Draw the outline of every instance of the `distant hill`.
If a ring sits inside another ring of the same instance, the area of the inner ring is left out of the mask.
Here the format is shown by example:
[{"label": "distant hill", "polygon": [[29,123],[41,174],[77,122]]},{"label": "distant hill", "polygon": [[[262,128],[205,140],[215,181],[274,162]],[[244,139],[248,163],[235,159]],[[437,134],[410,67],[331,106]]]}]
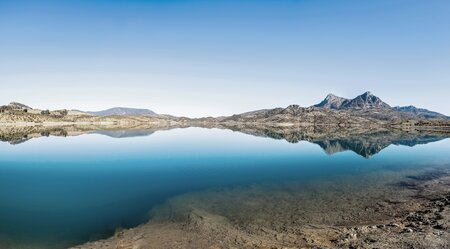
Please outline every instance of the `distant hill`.
[{"label": "distant hill", "polygon": [[0,109],[17,110],[31,110],[32,108],[26,105],[16,102],[12,102],[7,105],[0,106]]},{"label": "distant hill", "polygon": [[428,119],[429,118],[448,118],[447,116],[440,113],[436,112],[421,108],[418,108],[414,106],[410,105],[411,106],[404,106],[400,107],[400,106],[393,107],[393,109],[399,112],[409,113],[414,115]]},{"label": "distant hill", "polygon": [[[132,108],[122,107],[116,107],[105,110],[99,111],[85,111],[73,109],[69,111],[71,114],[84,115],[88,114],[98,116],[111,116],[115,115],[122,116],[152,116],[157,114],[151,110],[147,109]],[[36,110],[35,114],[41,111],[38,109],[34,109],[24,104],[16,102],[12,102],[7,105],[0,106],[0,109],[7,110]]]},{"label": "distant hill", "polygon": [[106,110],[90,112],[85,112],[87,113],[98,116],[111,116],[115,115],[122,116],[150,116],[157,115],[156,113],[148,109],[127,108],[125,107],[114,107],[116,108],[111,108]]},{"label": "distant hill", "polygon": [[32,108],[24,104],[16,102],[12,102],[7,106],[9,106],[14,109],[32,109]]}]

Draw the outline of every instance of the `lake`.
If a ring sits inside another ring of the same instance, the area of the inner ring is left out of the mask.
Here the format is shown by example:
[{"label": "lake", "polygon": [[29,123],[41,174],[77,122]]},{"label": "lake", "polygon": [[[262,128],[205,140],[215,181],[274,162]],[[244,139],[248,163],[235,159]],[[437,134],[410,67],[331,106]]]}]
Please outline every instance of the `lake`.
[{"label": "lake", "polygon": [[[435,171],[439,172],[450,169],[450,143],[446,136],[408,135],[389,140],[389,133],[376,141],[377,136],[346,139],[317,139],[309,141],[298,139],[294,141],[268,133],[254,134],[223,129],[188,128],[168,130],[127,133],[127,131],[100,131],[74,136],[61,137],[53,136],[31,139],[19,144],[0,143],[0,248],[64,248],[111,236],[120,229],[133,227],[151,220],[178,219],[173,210],[200,208],[243,223],[258,220],[262,225],[267,219],[263,206],[268,201],[273,200],[283,204],[279,210],[286,210],[291,207],[289,200],[301,200],[305,210],[301,217],[303,222],[330,224],[346,224],[345,215],[333,215],[332,211],[327,212],[327,206],[334,205],[343,209],[359,208],[367,198],[375,199],[390,194],[389,189],[409,176],[423,172]],[[397,190],[389,198],[407,198],[408,190]],[[330,214],[321,217],[313,211],[318,207],[323,208],[321,212]],[[350,199],[342,203],[343,197]]]}]

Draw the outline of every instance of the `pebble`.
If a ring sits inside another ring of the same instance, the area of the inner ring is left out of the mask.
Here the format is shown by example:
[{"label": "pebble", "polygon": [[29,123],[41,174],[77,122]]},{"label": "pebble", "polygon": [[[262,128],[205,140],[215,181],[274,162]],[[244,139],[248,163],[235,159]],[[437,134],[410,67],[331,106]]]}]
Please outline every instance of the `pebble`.
[{"label": "pebble", "polygon": [[414,231],[410,228],[406,228],[402,231],[405,233],[411,233]]},{"label": "pebble", "polygon": [[372,243],[376,242],[376,240],[372,238],[366,238],[364,241],[367,243]]},{"label": "pebble", "polygon": [[346,235],[346,239],[350,239],[355,240],[357,239],[357,237],[356,233],[349,233]]}]

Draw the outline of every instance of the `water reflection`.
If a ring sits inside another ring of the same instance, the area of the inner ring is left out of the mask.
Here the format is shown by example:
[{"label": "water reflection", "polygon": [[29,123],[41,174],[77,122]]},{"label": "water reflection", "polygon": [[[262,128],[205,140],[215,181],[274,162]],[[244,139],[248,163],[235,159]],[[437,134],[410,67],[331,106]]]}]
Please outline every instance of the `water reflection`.
[{"label": "water reflection", "polygon": [[[245,125],[233,126],[215,125],[202,128],[212,128],[227,129],[255,136],[276,139],[282,139],[292,143],[296,143],[305,141],[319,145],[327,154],[333,154],[345,151],[352,151],[361,156],[369,158],[391,145],[414,146],[420,144],[425,144],[442,140],[450,136],[450,132],[440,131],[426,131],[387,129],[380,129],[313,127],[306,127],[278,126],[274,127]],[[115,126],[110,127],[96,126],[74,126],[52,127],[39,126],[25,127],[0,127],[0,140],[14,145],[26,142],[31,139],[46,136],[74,136],[86,134],[99,134],[115,138],[124,138],[131,137],[148,136],[160,130],[165,130],[177,128],[185,128],[189,126],[166,126],[162,127],[146,126],[125,127]]]},{"label": "water reflection", "polygon": [[[450,160],[448,153],[449,141],[409,149],[391,148],[370,160],[361,157],[375,154],[390,144],[413,145],[432,142],[448,137],[445,133],[389,130],[328,129],[317,127],[290,127],[220,126],[180,129],[184,126],[157,127],[145,126],[128,127],[82,126],[38,127],[0,127],[0,138],[5,142],[18,145],[0,144],[0,248],[34,248],[58,249],[112,236],[117,228],[130,228],[146,222],[157,221],[164,225],[174,222],[196,226],[198,220],[189,221],[190,216],[205,220],[209,217],[223,217],[232,222],[226,229],[240,227],[244,229],[265,227],[273,231],[297,230],[302,225],[348,225],[352,221],[370,222],[391,217],[393,209],[403,213],[402,204],[409,205],[412,188],[417,189],[416,181],[442,175],[447,176]],[[329,153],[352,150],[358,153],[344,153],[339,156],[326,156],[316,144]],[[34,139],[44,136],[57,136],[62,138]],[[297,143],[304,140],[311,143]]]}]

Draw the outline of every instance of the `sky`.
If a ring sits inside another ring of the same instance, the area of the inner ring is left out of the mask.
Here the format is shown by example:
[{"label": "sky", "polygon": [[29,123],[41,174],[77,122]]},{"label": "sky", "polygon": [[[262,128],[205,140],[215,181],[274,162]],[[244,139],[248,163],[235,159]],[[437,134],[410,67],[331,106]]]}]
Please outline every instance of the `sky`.
[{"label": "sky", "polygon": [[147,108],[159,113],[195,117],[228,115],[259,109],[283,107],[293,104],[308,106],[318,103],[330,92],[350,99],[369,90],[391,105],[414,105],[450,115],[450,0],[371,0],[367,1],[351,0],[281,0],[199,1],[177,0],[158,1],[130,0],[74,0],[45,1],[0,0],[0,104],[18,101],[36,108],[49,109],[75,109],[95,111],[117,106]]}]

